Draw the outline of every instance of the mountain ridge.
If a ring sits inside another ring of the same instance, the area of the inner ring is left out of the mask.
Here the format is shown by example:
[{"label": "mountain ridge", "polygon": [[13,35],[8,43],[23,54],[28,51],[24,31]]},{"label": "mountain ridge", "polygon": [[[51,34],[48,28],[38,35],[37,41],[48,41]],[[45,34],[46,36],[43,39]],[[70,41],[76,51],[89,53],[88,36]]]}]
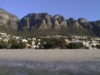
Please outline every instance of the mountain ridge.
[{"label": "mountain ridge", "polygon": [[68,19],[64,18],[64,16],[57,14],[53,16],[49,15],[51,14],[45,13],[30,13],[25,16],[21,19],[19,19],[14,15],[13,15],[10,13],[1,8],[0,9],[0,27],[3,27],[1,26],[5,27],[5,29],[15,30],[15,32],[23,34],[23,35],[27,33],[30,34],[32,35],[30,36],[37,35],[59,35],[57,34],[62,35],[83,35],[96,36],[100,36],[100,20],[94,21],[88,21],[88,20],[84,18],[80,18],[77,20],[76,20],[73,18],[72,17]]}]

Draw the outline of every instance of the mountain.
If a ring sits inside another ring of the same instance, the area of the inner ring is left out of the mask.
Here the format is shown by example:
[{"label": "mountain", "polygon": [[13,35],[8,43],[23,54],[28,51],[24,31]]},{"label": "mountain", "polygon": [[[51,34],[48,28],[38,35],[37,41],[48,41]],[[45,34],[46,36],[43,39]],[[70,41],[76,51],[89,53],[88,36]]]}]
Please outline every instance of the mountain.
[{"label": "mountain", "polygon": [[83,35],[96,36],[100,36],[100,24],[99,26],[100,22],[100,21],[94,21],[90,22],[88,21],[84,18],[80,18],[77,20],[76,20],[73,18],[66,19],[62,16],[58,14],[53,16],[52,16],[47,13],[31,13],[27,15],[20,20],[20,25],[18,26],[18,30],[21,31],[27,31],[31,33],[29,34],[38,35],[53,35],[57,34],[64,35]]},{"label": "mountain", "polygon": [[0,9],[0,31],[5,29],[12,30],[17,30],[18,26],[19,19],[14,15],[13,15],[10,13],[1,8]]},{"label": "mountain", "polygon": [[10,33],[14,32],[12,33],[22,36],[31,36],[29,37],[36,35],[36,36],[39,35],[43,36],[48,35],[68,35],[66,36],[73,35],[81,35],[96,36],[100,36],[100,20],[96,21],[89,21],[84,18],[80,18],[77,20],[76,20],[73,18],[66,19],[61,15],[58,14],[53,16],[47,13],[32,13],[28,14],[21,19],[20,20],[14,15],[13,15],[10,13],[1,8],[0,9],[0,31],[4,31],[5,28],[6,32],[9,32],[6,30],[10,30]]}]

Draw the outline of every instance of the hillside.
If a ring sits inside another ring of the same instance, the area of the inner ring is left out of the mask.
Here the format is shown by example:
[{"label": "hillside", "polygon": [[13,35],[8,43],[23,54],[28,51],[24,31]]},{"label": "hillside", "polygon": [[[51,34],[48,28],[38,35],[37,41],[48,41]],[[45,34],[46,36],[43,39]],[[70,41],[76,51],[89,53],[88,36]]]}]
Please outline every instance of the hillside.
[{"label": "hillside", "polygon": [[4,33],[4,31],[8,33],[8,32],[11,33],[15,34],[16,35],[24,36],[28,36],[30,37],[36,35],[36,36],[41,35],[41,36],[50,35],[68,35],[66,36],[73,35],[81,35],[96,36],[100,36],[100,20],[96,21],[91,21],[91,22],[87,20],[84,18],[80,18],[77,20],[76,20],[73,18],[66,19],[62,16],[58,14],[53,16],[52,16],[47,13],[31,13],[27,15],[21,19],[20,20],[15,16],[8,12],[3,9],[0,8],[0,29],[1,33],[3,31]]}]

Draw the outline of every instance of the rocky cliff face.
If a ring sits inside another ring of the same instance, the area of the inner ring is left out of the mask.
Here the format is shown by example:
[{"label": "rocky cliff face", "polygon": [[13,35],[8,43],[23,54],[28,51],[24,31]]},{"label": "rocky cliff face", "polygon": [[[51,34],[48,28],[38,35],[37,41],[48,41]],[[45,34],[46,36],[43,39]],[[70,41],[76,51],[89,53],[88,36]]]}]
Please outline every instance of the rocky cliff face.
[{"label": "rocky cliff face", "polygon": [[11,29],[17,30],[18,26],[18,23],[19,19],[15,16],[0,8],[0,26],[1,26]]},{"label": "rocky cliff face", "polygon": [[32,13],[30,14],[29,14],[24,17],[20,20],[19,30],[34,29],[34,28],[39,29],[50,29],[59,30],[63,28],[66,29],[71,27],[75,27],[81,29],[82,28],[86,28],[85,24],[88,24],[87,27],[89,24],[89,23],[86,19],[82,18],[80,18],[77,20],[73,19],[75,18],[69,18],[67,21],[63,16],[59,15],[52,16],[47,13],[42,13],[34,14],[36,13]]},{"label": "rocky cliff face", "polygon": [[96,21],[92,21],[90,22],[88,21],[84,18],[80,18],[77,20],[76,20],[73,18],[66,19],[62,16],[58,14],[53,16],[52,16],[47,13],[31,13],[27,15],[20,20],[15,16],[0,8],[0,28],[3,27],[4,27],[11,30],[11,29],[15,30],[24,31],[30,30],[33,31],[29,34],[37,34],[41,35],[45,33],[45,35],[53,34],[53,35],[57,34],[66,35],[86,35],[84,34],[89,35],[95,35],[100,36],[100,20]]},{"label": "rocky cliff face", "polygon": [[[28,29],[30,30],[34,30],[34,28],[37,30],[45,30],[43,31],[50,29],[54,32],[53,30],[57,30],[55,32],[58,34],[71,34],[72,32],[72,36],[74,34],[80,34],[82,35],[87,34],[87,35],[89,34],[96,35],[100,36],[100,21],[94,21],[90,22],[88,21],[84,18],[80,18],[77,20],[76,20],[73,18],[66,19],[62,16],[58,14],[54,16],[52,16],[47,13],[41,13],[35,14],[37,13],[33,13],[29,14],[24,17],[20,20],[19,30],[24,30]],[[56,32],[57,31],[59,32]]]},{"label": "rocky cliff face", "polygon": [[[38,29],[61,29],[61,27],[67,28],[65,27],[67,27],[67,23],[65,18],[63,16],[57,15],[56,15],[53,17],[47,13],[37,13],[39,14],[32,13],[34,14],[29,14],[20,20],[20,24],[19,28],[22,29],[22,30],[27,29],[37,28]],[[21,27],[22,28],[20,28],[20,27]]]}]

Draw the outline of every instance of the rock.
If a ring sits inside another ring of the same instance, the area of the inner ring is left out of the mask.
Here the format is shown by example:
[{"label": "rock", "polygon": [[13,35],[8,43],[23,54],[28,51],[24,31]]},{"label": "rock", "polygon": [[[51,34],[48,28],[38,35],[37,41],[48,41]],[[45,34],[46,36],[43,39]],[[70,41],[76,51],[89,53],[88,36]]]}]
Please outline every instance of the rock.
[{"label": "rock", "polygon": [[52,29],[52,23],[51,19],[47,19],[46,22],[49,29]]},{"label": "rock", "polygon": [[17,30],[18,26],[19,19],[14,15],[11,14],[4,10],[0,8],[0,26],[1,26],[11,29]]},{"label": "rock", "polygon": [[23,30],[31,28],[30,27],[30,22],[29,17],[26,17],[22,19],[21,18],[19,28],[21,28]]},{"label": "rock", "polygon": [[82,27],[78,21],[73,18],[69,18],[68,21],[68,26],[79,28],[83,28]]},{"label": "rock", "polygon": [[76,20],[74,25],[78,28],[80,27],[80,25],[78,21],[77,22]]},{"label": "rock", "polygon": [[[100,34],[99,32],[100,27],[99,26],[99,22],[98,25],[96,21],[95,24],[91,25],[93,24],[90,24],[87,20],[83,18],[79,18],[78,20],[73,19],[75,18],[70,18],[67,20],[62,16],[58,14],[59,15],[52,16],[47,13],[31,13],[27,15],[20,20],[19,28],[18,29],[22,30],[26,29],[25,30],[29,29],[31,30],[35,28],[35,30],[39,30],[38,29],[43,31],[44,32],[46,28],[47,32],[45,32],[46,36],[48,33],[55,34],[73,35],[72,34],[78,35],[76,34],[80,35],[84,35],[82,34],[89,35],[89,34],[92,35],[94,33],[99,34]],[[96,33],[97,29],[98,31],[97,33]],[[89,33],[90,31],[91,33],[91,34]],[[40,33],[39,31],[38,33]],[[6,27],[6,24],[5,25]]]},{"label": "rock", "polygon": [[[21,19],[20,24],[22,25],[19,27],[23,27],[21,29],[30,28],[30,29],[35,28],[39,29],[37,28],[41,29],[60,29],[65,28],[66,29],[68,24],[67,23],[66,19],[62,16],[60,15],[56,15],[52,17],[52,16],[46,13],[42,13],[34,14],[36,13],[33,13],[29,14]],[[68,20],[70,25],[71,23],[74,24],[75,24],[75,20],[72,18],[71,18]],[[42,19],[42,23],[41,21]],[[44,21],[45,19],[45,23]],[[44,24],[44,25],[43,26],[43,24]],[[41,25],[42,25],[42,26],[41,27]],[[24,27],[25,27],[26,28],[24,28]],[[44,27],[45,28],[43,28],[43,27]]]},{"label": "rock", "polygon": [[45,17],[46,23],[48,27],[48,29],[52,29],[52,23],[51,19],[52,21],[52,16],[50,15],[46,15]]},{"label": "rock", "polygon": [[53,18],[54,20],[58,20],[60,22],[66,20],[63,16],[59,15],[55,15]]},{"label": "rock", "polygon": [[97,24],[100,28],[100,20],[98,20],[94,22]]},{"label": "rock", "polygon": [[54,22],[53,28],[56,29],[60,29],[60,25],[58,21],[56,19]]},{"label": "rock", "polygon": [[55,20],[57,20],[61,18],[61,16],[60,15],[56,15],[52,18]]},{"label": "rock", "polygon": [[[59,24],[58,24],[58,26],[56,25],[58,30],[59,29],[63,27],[63,28],[67,28],[67,22],[66,22],[66,19],[62,16],[61,15],[56,15],[53,18],[55,21],[58,21]],[[57,23],[57,22],[56,23]],[[55,24],[54,24],[55,25]],[[58,26],[59,26],[59,27]]]},{"label": "rock", "polygon": [[[42,27],[42,29],[52,28],[52,24],[51,19],[52,16],[46,13],[42,13],[34,14],[36,13],[32,13],[30,14],[29,14],[21,19],[20,23],[22,28],[21,29],[25,28],[24,27],[24,26],[28,26],[28,28],[32,29],[33,28],[37,28],[41,29]],[[41,24],[42,26],[40,26]],[[43,24],[44,24],[45,25],[43,25]],[[43,27],[44,27],[45,28],[43,28]]]},{"label": "rock", "polygon": [[47,29],[47,25],[45,20],[43,19],[42,19],[40,24],[38,28],[39,29]]},{"label": "rock", "polygon": [[61,21],[60,25],[61,29],[63,26],[63,28],[67,28],[67,22],[68,21],[64,20],[62,21]]},{"label": "rock", "polygon": [[68,24],[69,26],[73,25],[74,26],[76,21],[75,20],[74,18],[69,18],[68,20]]},{"label": "rock", "polygon": [[88,22],[85,18],[79,18],[78,21],[79,23],[83,23]]}]

